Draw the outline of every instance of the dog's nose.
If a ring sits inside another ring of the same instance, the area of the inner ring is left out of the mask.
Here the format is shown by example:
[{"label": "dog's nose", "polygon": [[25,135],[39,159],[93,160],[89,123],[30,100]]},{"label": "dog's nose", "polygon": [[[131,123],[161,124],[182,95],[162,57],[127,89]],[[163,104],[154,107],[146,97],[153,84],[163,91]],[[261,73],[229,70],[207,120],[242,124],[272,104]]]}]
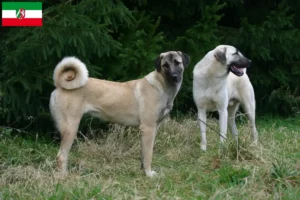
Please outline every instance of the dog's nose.
[{"label": "dog's nose", "polygon": [[171,76],[174,81],[177,82],[181,79],[179,77],[178,74],[174,73],[173,73]]}]

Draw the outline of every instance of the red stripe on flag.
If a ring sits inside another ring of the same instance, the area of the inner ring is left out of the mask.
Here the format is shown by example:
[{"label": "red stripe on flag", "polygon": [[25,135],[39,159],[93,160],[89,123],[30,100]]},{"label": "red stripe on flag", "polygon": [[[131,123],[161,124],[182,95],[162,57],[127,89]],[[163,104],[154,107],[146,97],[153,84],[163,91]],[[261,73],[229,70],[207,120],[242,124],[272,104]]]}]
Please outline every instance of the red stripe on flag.
[{"label": "red stripe on flag", "polygon": [[11,18],[2,18],[2,26],[42,26],[42,18],[31,18],[19,19],[15,18],[17,19]]}]

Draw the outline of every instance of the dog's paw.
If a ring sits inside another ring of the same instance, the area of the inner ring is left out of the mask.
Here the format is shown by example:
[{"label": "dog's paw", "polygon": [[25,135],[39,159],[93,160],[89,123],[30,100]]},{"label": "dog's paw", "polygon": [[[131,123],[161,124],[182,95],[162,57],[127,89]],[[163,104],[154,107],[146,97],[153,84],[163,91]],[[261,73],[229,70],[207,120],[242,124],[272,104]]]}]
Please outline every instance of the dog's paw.
[{"label": "dog's paw", "polygon": [[201,150],[206,151],[207,149],[207,148],[206,144],[202,144],[200,145],[201,149]]},{"label": "dog's paw", "polygon": [[62,180],[68,177],[68,175],[69,175],[67,171],[61,172],[63,171],[55,171],[57,172],[53,172],[55,173],[53,174],[55,178],[55,179]]},{"label": "dog's paw", "polygon": [[155,176],[156,175],[158,174],[154,171],[146,171],[146,176],[151,177]]},{"label": "dog's paw", "polygon": [[258,144],[258,140],[254,140],[252,144],[255,146],[259,145]]}]

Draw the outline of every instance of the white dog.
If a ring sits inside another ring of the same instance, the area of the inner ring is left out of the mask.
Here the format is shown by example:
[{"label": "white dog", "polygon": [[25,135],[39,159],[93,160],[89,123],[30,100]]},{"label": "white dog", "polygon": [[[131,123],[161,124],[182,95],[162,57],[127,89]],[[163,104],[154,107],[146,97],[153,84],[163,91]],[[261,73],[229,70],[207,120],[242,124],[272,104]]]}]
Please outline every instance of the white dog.
[{"label": "white dog", "polygon": [[201,138],[201,149],[205,151],[207,147],[206,134],[206,111],[218,111],[219,115],[220,136],[221,144],[226,137],[227,127],[227,119],[232,133],[235,139],[238,133],[235,122],[235,115],[240,104],[241,104],[249,121],[250,121],[253,139],[256,145],[258,137],[255,122],[255,100],[253,88],[246,73],[246,69],[252,61],[242,55],[235,47],[226,45],[220,45],[208,52],[196,65],[193,72],[194,79],[193,80],[193,92],[194,100],[198,110],[198,119],[200,124]]}]

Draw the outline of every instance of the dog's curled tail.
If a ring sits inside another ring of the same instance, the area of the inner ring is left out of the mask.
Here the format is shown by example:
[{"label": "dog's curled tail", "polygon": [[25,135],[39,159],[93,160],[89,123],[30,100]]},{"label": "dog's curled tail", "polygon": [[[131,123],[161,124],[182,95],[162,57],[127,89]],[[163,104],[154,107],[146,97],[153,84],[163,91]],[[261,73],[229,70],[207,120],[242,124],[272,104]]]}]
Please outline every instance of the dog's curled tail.
[{"label": "dog's curled tail", "polygon": [[65,57],[58,63],[54,71],[53,80],[54,78],[54,83],[57,88],[63,88],[68,90],[73,89],[75,89],[81,87],[87,83],[88,79],[88,71],[85,64],[75,57]]}]

